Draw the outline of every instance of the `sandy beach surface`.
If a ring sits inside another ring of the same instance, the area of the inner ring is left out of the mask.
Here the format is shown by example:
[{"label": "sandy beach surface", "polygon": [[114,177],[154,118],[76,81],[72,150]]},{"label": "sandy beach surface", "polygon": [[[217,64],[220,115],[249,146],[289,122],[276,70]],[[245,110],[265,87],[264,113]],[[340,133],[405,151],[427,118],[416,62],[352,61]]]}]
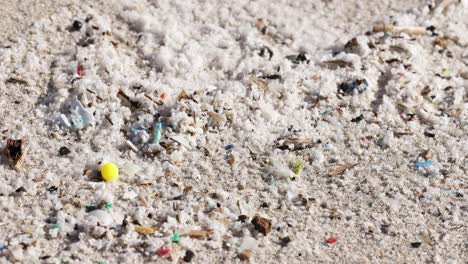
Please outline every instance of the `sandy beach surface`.
[{"label": "sandy beach surface", "polygon": [[0,210],[0,263],[416,263],[468,263],[468,0],[419,1],[305,0],[294,1],[160,0],[70,1],[0,0]]}]

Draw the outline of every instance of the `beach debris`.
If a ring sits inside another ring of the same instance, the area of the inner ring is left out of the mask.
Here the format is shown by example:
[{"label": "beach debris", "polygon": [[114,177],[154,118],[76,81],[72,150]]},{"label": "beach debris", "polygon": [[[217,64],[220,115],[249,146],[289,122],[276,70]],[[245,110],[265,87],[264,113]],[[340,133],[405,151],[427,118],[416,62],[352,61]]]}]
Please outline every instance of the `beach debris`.
[{"label": "beach debris", "polygon": [[161,256],[165,256],[169,254],[171,250],[169,249],[171,248],[167,248],[161,247],[157,250],[157,253]]},{"label": "beach debris", "polygon": [[138,152],[139,151],[137,147],[129,140],[125,140],[127,141],[125,142],[128,147],[135,152]]},{"label": "beach debris", "polygon": [[195,255],[193,251],[189,250],[187,250],[183,258],[183,261],[186,262],[191,262],[193,258]]},{"label": "beach debris", "polygon": [[422,242],[413,242],[410,244],[412,248],[419,248],[421,246]]},{"label": "beach debris", "polygon": [[261,79],[268,79],[273,80],[277,79],[281,80],[281,75],[277,74],[273,74],[269,75],[265,75],[258,77]]},{"label": "beach debris", "polygon": [[432,157],[432,150],[430,149],[425,150],[422,154],[422,157],[426,160],[430,160]]},{"label": "beach debris", "polygon": [[67,155],[71,152],[70,149],[64,146],[63,146],[59,149],[59,153],[62,157],[63,156]]},{"label": "beach debris", "polygon": [[451,73],[450,69],[444,68],[441,73],[441,77],[445,78],[449,78],[451,77]]},{"label": "beach debris", "polygon": [[22,168],[22,166],[24,162],[27,151],[28,153],[29,147],[29,143],[27,139],[23,138],[18,140],[12,139],[8,139],[6,145],[4,149],[4,154],[15,167],[16,168]]},{"label": "beach debris", "polygon": [[119,174],[119,170],[117,166],[113,163],[111,162],[107,162],[109,163],[105,163],[101,168],[101,173],[103,180],[107,181],[106,182],[115,180],[118,178]]},{"label": "beach debris", "polygon": [[135,231],[142,234],[152,234],[156,232],[156,229],[155,229],[151,227],[138,225],[136,226],[135,227]]},{"label": "beach debris", "polygon": [[367,80],[363,79],[358,79],[350,81],[341,83],[338,85],[338,89],[341,94],[348,95],[352,95],[364,92],[367,88],[368,84]]},{"label": "beach debris", "polygon": [[398,26],[390,24],[376,24],[372,27],[373,32],[382,32],[401,33],[405,33],[411,35],[423,35],[427,33],[426,28],[418,26]]},{"label": "beach debris", "polygon": [[329,244],[332,244],[337,242],[337,238],[335,237],[331,237],[327,239],[326,238],[326,242]]},{"label": "beach debris", "polygon": [[82,25],[82,23],[78,20],[74,20],[72,24],[72,31],[79,31],[81,29]]},{"label": "beach debris", "polygon": [[7,83],[16,84],[23,85],[27,85],[29,84],[25,81],[17,78],[11,77],[7,79],[6,82]]},{"label": "beach debris", "polygon": [[258,215],[256,215],[252,220],[251,222],[254,226],[255,230],[259,231],[261,233],[265,236],[271,231],[271,227],[272,225],[271,220],[268,219],[260,216]]},{"label": "beach debris", "polygon": [[245,250],[239,253],[239,259],[243,261],[249,261],[252,256],[253,252],[250,250]]},{"label": "beach debris", "polygon": [[151,141],[152,144],[158,144],[160,142],[161,138],[162,122],[158,121],[160,122],[157,122],[154,128],[154,130]]},{"label": "beach debris", "polygon": [[431,160],[428,160],[424,161],[420,161],[415,163],[415,166],[419,168],[420,167],[425,167],[433,165],[433,162]]},{"label": "beach debris", "polygon": [[26,192],[27,190],[22,186],[20,187],[14,191],[17,193]]},{"label": "beach debris", "polygon": [[330,69],[334,69],[348,67],[352,67],[353,65],[354,64],[350,61],[348,61],[340,59],[337,59],[333,60],[328,60],[321,62],[321,64],[322,66]]},{"label": "beach debris", "polygon": [[164,100],[166,97],[166,93],[164,92],[162,92],[160,96],[159,96],[161,100]]},{"label": "beach debris", "polygon": [[57,224],[51,224],[49,225],[49,229],[57,229],[62,230],[62,225],[60,224],[55,223]]},{"label": "beach debris", "polygon": [[310,138],[302,136],[297,136],[293,135],[284,139],[280,139],[277,141],[281,143],[276,145],[276,148],[283,150],[291,149],[291,150],[295,151],[304,149],[309,148],[313,146],[313,140]]},{"label": "beach debris", "polygon": [[234,145],[233,144],[229,144],[224,147],[226,151],[227,150],[230,150],[234,148]]},{"label": "beach debris", "polygon": [[57,186],[52,186],[47,189],[47,191],[51,192],[49,193],[53,193],[57,192],[58,188]]},{"label": "beach debris", "polygon": [[211,111],[207,113],[209,114],[208,115],[220,126],[222,125],[227,121],[225,116],[222,115],[216,112]]},{"label": "beach debris", "polygon": [[351,119],[351,122],[353,122],[357,123],[363,120],[364,118],[363,114],[360,115],[356,117]]},{"label": "beach debris", "polygon": [[172,241],[175,243],[179,243],[180,241],[180,235],[178,233],[174,233],[172,237]]},{"label": "beach debris", "polygon": [[352,164],[353,163],[349,163],[347,164],[346,164],[339,166],[332,170],[328,173],[328,176],[335,176],[343,173],[348,169],[352,168],[357,165],[358,165],[358,163]]},{"label": "beach debris", "polygon": [[295,160],[289,164],[289,165],[291,169],[295,174],[299,174],[303,169],[305,166],[303,162],[301,160],[297,159]]},{"label": "beach debris", "polygon": [[447,46],[447,42],[445,38],[438,36],[440,37],[437,37],[434,41],[434,45],[442,47],[442,48],[446,48]]},{"label": "beach debris", "polygon": [[213,231],[211,230],[192,230],[185,234],[187,235],[191,238],[197,239],[201,239],[208,238],[213,234]]},{"label": "beach debris", "polygon": [[77,66],[77,73],[78,79],[82,79],[84,76],[84,68],[82,64],[80,63],[78,63]]},{"label": "beach debris", "polygon": [[289,246],[287,245],[292,241],[290,237],[288,236],[286,236],[280,239],[281,245],[283,247]]},{"label": "beach debris", "polygon": [[269,47],[265,46],[264,45],[261,49],[260,47],[260,51],[258,55],[262,57],[263,57],[267,56],[270,61],[273,56],[273,53],[271,49]]},{"label": "beach debris", "polygon": [[70,106],[70,110],[71,114],[67,117],[66,115],[62,114],[61,113],[60,118],[62,122],[62,124],[69,128],[74,129],[82,129],[86,127],[95,122],[95,118],[94,118],[93,114],[84,108],[80,101],[75,98],[75,99],[71,101]]},{"label": "beach debris", "polygon": [[310,61],[310,60],[307,54],[303,52],[300,53],[296,55],[289,55],[285,57],[288,60],[295,64],[299,64],[305,62],[307,65]]}]

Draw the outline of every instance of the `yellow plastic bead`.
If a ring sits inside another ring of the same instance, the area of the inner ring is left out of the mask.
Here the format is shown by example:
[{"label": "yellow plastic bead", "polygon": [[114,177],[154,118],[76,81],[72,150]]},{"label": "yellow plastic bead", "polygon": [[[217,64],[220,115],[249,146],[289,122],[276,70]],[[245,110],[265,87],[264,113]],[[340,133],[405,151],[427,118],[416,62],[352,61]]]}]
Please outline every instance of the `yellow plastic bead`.
[{"label": "yellow plastic bead", "polygon": [[113,163],[112,162],[108,162],[101,167],[101,172],[102,178],[106,181],[111,181],[117,179],[119,174],[119,170],[117,166]]}]

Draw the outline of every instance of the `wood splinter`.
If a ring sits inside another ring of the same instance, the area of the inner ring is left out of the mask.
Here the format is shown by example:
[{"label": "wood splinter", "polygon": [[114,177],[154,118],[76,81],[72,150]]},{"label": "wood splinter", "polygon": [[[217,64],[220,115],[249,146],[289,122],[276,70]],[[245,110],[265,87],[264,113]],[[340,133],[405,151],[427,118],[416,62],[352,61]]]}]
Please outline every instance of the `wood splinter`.
[{"label": "wood splinter", "polygon": [[375,24],[373,27],[373,32],[383,32],[402,33],[406,33],[412,35],[422,35],[426,34],[426,28],[417,26],[397,26],[390,24]]}]

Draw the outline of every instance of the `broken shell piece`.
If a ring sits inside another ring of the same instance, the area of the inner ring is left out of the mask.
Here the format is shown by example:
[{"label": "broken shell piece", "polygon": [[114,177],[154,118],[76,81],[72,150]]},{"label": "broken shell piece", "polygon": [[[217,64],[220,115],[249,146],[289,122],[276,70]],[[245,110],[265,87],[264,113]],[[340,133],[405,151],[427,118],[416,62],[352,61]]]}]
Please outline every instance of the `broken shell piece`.
[{"label": "broken shell piece", "polygon": [[328,176],[335,176],[341,174],[347,170],[348,169],[352,168],[358,164],[353,164],[347,163],[349,164],[342,165],[334,169],[328,173]]},{"label": "broken shell piece", "polygon": [[213,231],[209,230],[191,230],[185,235],[187,235],[191,238],[199,239],[208,238],[213,234]]},{"label": "broken shell piece", "polygon": [[28,140],[24,138],[17,140],[12,139],[8,139],[7,142],[6,146],[4,149],[4,153],[7,158],[12,162],[16,169],[17,168],[21,168],[23,163],[24,163],[25,156],[29,148]]},{"label": "broken shell piece", "polygon": [[373,32],[383,32],[402,33],[406,33],[410,35],[421,35],[426,34],[426,28],[417,26],[397,26],[390,24],[377,24],[373,26]]},{"label": "broken shell piece", "polygon": [[226,118],[222,115],[218,113],[214,112],[208,112],[208,114],[218,125],[222,125],[226,122]]}]

